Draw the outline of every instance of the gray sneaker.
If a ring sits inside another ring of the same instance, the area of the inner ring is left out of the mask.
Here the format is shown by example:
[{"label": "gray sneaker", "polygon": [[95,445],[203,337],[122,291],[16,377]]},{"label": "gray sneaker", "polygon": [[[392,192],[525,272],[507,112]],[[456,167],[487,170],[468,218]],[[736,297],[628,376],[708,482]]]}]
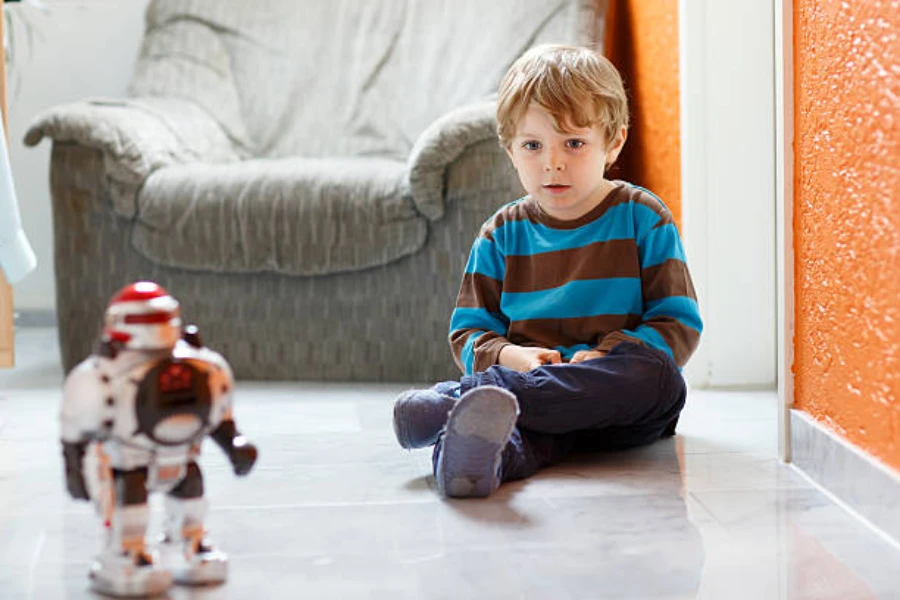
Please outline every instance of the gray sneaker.
[{"label": "gray sneaker", "polygon": [[427,389],[409,390],[400,394],[395,401],[393,412],[393,425],[396,438],[401,447],[408,449],[422,448],[434,445],[447,422],[448,414],[458,400],[454,395],[449,382]]},{"label": "gray sneaker", "polygon": [[481,386],[466,392],[451,411],[437,461],[435,475],[439,490],[448,497],[487,497],[500,485],[500,464],[502,452],[512,433],[519,413],[518,401],[511,392],[495,386]]}]

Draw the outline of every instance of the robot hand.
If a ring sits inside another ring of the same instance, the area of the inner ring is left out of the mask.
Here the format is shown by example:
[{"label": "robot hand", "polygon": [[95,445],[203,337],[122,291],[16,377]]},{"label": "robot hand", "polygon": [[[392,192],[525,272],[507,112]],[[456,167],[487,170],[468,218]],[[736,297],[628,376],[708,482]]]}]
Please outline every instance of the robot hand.
[{"label": "robot hand", "polygon": [[74,499],[83,500],[90,500],[85,479],[81,473],[77,473],[67,472],[66,477],[66,483],[68,492]]},{"label": "robot hand", "polygon": [[245,440],[242,435],[237,437],[234,442],[234,446],[229,456],[235,475],[242,476],[248,474],[254,465],[258,455],[257,447]]},{"label": "robot hand", "polygon": [[235,474],[240,476],[245,475],[251,470],[258,456],[258,452],[255,446],[248,442],[246,438],[237,431],[234,421],[229,419],[222,422],[210,435],[213,439],[225,452],[232,464]]},{"label": "robot hand", "polygon": [[75,499],[88,500],[90,499],[87,488],[86,481],[83,474],[83,459],[87,444],[86,442],[74,443],[63,442],[63,453],[65,464],[66,487],[70,495]]}]

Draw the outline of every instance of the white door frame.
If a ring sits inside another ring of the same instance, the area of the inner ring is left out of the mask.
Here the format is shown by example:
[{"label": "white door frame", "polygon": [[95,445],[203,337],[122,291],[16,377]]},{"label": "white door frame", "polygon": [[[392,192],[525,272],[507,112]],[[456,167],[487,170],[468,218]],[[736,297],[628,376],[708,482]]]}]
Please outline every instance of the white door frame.
[{"label": "white door frame", "polygon": [[685,370],[686,379],[695,387],[774,389],[777,379],[777,316],[778,312],[776,218],[776,165],[774,9],[777,0],[679,0],[680,91],[683,222],[684,241],[704,320],[704,332],[697,352]]},{"label": "white door frame", "polygon": [[792,369],[794,354],[795,309],[794,304],[793,185],[794,171],[793,167],[794,113],[793,76],[793,0],[777,0],[775,8],[775,31],[776,139],[777,246],[778,254],[777,262],[779,287],[778,300],[778,402],[779,457],[785,462],[791,462],[790,412],[794,397],[794,381]]}]

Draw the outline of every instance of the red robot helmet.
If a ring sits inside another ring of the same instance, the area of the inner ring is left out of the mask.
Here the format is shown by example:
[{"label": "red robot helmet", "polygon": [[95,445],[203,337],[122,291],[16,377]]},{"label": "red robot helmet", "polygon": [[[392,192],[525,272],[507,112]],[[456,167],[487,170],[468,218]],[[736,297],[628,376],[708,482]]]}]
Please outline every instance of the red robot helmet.
[{"label": "red robot helmet", "polygon": [[139,281],[122,288],[111,300],[106,310],[104,333],[109,339],[123,344],[125,348],[148,350],[172,348],[180,337],[181,331],[180,304],[164,288],[153,282]]}]

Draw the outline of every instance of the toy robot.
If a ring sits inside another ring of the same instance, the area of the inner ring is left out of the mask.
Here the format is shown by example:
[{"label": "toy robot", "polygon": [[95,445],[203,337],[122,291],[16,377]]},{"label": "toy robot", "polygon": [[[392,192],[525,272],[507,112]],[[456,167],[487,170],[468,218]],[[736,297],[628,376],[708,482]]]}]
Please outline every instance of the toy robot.
[{"label": "toy robot", "polygon": [[[182,327],[179,302],[154,282],[136,282],[120,290],[106,308],[104,330],[96,351],[70,372],[65,381],[61,414],[61,432],[67,489],[74,499],[93,500],[104,520],[107,537],[105,546],[91,567],[90,576],[96,591],[117,596],[147,596],[163,593],[175,582],[193,584],[223,582],[227,575],[227,556],[213,547],[204,536],[205,499],[202,474],[195,461],[200,452],[203,437],[208,434],[225,451],[237,475],[247,475],[256,460],[257,451],[236,429],[231,408],[233,377],[225,358],[203,345],[194,326]],[[164,492],[166,520],[161,546],[164,562],[144,544],[149,517],[148,492]],[[100,457],[97,477],[85,479],[85,456],[90,443]]]}]

